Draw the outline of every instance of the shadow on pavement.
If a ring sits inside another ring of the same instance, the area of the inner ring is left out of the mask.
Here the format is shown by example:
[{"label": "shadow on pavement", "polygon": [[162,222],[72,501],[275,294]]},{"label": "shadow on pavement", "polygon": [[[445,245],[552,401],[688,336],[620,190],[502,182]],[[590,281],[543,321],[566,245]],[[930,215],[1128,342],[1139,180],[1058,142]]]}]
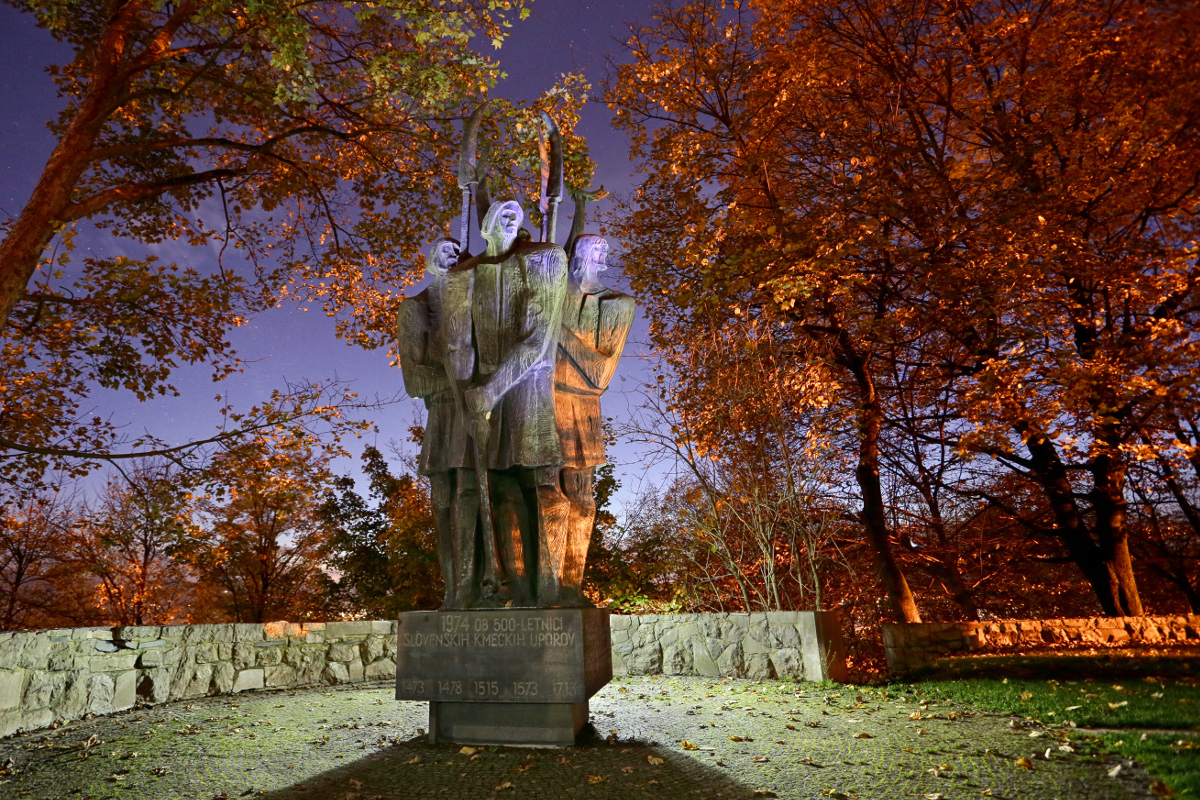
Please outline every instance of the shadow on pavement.
[{"label": "shadow on pavement", "polygon": [[570,749],[498,747],[464,748],[458,745],[429,745],[422,736],[395,745],[283,789],[252,796],[272,800],[391,800],[395,798],[462,798],[471,800],[517,798],[621,798],[716,798],[738,800],[772,795],[736,782],[725,773],[670,750],[632,741],[605,742],[596,738]]}]

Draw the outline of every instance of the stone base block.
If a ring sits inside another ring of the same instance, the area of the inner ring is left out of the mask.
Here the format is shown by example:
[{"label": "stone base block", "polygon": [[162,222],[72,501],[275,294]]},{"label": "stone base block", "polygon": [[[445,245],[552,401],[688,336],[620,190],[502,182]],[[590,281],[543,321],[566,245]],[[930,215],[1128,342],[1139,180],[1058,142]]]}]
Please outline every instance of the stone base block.
[{"label": "stone base block", "polygon": [[450,612],[410,612],[400,615],[396,667],[396,699],[450,702],[549,703],[583,703],[612,679],[612,664],[610,634],[607,609],[569,609],[515,609]]},{"label": "stone base block", "polygon": [[484,745],[557,746],[562,747],[574,745],[579,734],[588,721],[589,714],[588,703],[537,703],[431,702],[429,710],[429,740],[431,744],[446,743]]},{"label": "stone base block", "polygon": [[430,742],[538,746],[571,746],[588,720],[588,700],[612,678],[612,658],[608,612],[602,609],[506,609],[453,612],[412,612],[400,615],[396,664],[396,699],[430,701]]}]

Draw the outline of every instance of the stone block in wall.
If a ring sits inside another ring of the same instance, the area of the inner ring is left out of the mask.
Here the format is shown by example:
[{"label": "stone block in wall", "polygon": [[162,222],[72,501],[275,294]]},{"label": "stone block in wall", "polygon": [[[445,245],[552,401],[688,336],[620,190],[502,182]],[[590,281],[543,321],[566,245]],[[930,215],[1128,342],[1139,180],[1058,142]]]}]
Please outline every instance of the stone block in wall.
[{"label": "stone block in wall", "polygon": [[115,675],[112,703],[112,710],[117,711],[131,708],[135,705],[137,697],[137,670],[129,670]]},{"label": "stone block in wall", "polygon": [[363,680],[365,673],[364,666],[361,660],[356,659],[348,664],[347,667],[351,682],[359,682]]},{"label": "stone block in wall", "polygon": [[87,678],[87,712],[97,714],[110,713],[113,709],[113,704],[115,688],[114,678],[106,674],[94,674]]},{"label": "stone block in wall", "polygon": [[692,642],[692,658],[693,668],[697,674],[712,677],[719,677],[721,672],[709,648],[708,643],[717,641],[710,639],[706,641],[695,638]]},{"label": "stone block in wall", "polygon": [[349,663],[359,656],[359,649],[356,643],[336,643],[329,646],[327,658],[330,661]]},{"label": "stone block in wall", "polygon": [[30,670],[28,675],[20,705],[23,709],[29,710],[52,707],[56,698],[61,696],[65,689],[67,675],[63,673],[48,672],[44,670]]},{"label": "stone block in wall", "polygon": [[304,627],[297,622],[285,622],[281,620],[276,622],[263,622],[263,632],[268,639],[286,639],[295,636],[304,636]]},{"label": "stone block in wall", "polygon": [[766,653],[756,653],[754,654],[746,655],[744,663],[744,677],[757,680],[764,680],[771,679],[775,677],[773,666],[770,656]]},{"label": "stone block in wall", "polygon": [[786,622],[770,622],[767,631],[767,642],[772,649],[780,649],[799,648],[801,644],[799,633],[794,620]]},{"label": "stone block in wall", "polygon": [[169,699],[174,700],[197,697],[206,695],[210,687],[212,675],[212,666],[208,664],[193,665],[184,663],[174,674],[171,683]]},{"label": "stone block in wall", "polygon": [[379,635],[372,635],[362,642],[360,646],[363,661],[367,664],[372,663],[384,656],[384,646],[383,637]]},{"label": "stone block in wall", "polygon": [[781,648],[772,652],[769,657],[776,677],[783,679],[801,680],[805,678],[803,660],[799,648]]},{"label": "stone block in wall", "polygon": [[233,640],[237,643],[249,643],[261,641],[265,638],[262,624],[258,623],[233,623]]},{"label": "stone block in wall", "polygon": [[209,664],[218,661],[218,655],[216,645],[207,642],[194,644],[191,649],[192,658],[196,664]]},{"label": "stone block in wall", "polygon": [[382,637],[384,648],[384,655],[395,660],[397,648],[397,635],[393,634],[389,634],[389,635]]},{"label": "stone block in wall", "polygon": [[614,649],[612,653],[613,676],[621,676],[629,674],[629,670],[624,658],[619,652]]},{"label": "stone block in wall", "polygon": [[257,657],[256,662],[259,667],[268,667],[280,664],[282,660],[284,648],[281,646],[265,647],[257,648]]},{"label": "stone block in wall", "polygon": [[[314,684],[320,682],[323,670],[326,664],[325,649],[321,647],[314,647],[292,646],[285,649],[284,662],[295,670],[296,674],[295,680],[299,684]],[[353,668],[351,668],[351,674],[353,679]]]},{"label": "stone block in wall", "polygon": [[114,639],[125,643],[138,642],[145,640],[155,640],[160,638],[161,630],[161,626],[119,626],[112,629]]},{"label": "stone block in wall", "polygon": [[236,693],[253,689],[259,689],[264,688],[264,669],[243,669],[238,672],[235,678],[232,688],[232,692]]},{"label": "stone block in wall", "polygon": [[0,668],[13,668],[17,667],[29,670],[45,669],[51,646],[50,636],[43,636],[40,632],[26,632],[17,634],[8,644],[13,647],[13,653],[16,657],[11,660],[7,658],[0,660]]},{"label": "stone block in wall", "polygon": [[236,669],[243,670],[255,666],[257,650],[250,642],[238,642],[233,645],[231,661]]},{"label": "stone block in wall", "polygon": [[284,687],[296,684],[296,670],[291,666],[284,664],[279,664],[272,666],[266,667],[264,671],[266,685],[272,687]]},{"label": "stone block in wall", "polygon": [[330,622],[325,624],[324,634],[327,639],[337,639],[349,636],[364,636],[372,633],[372,621],[349,621],[347,622]]},{"label": "stone block in wall", "polygon": [[217,659],[220,661],[231,661],[234,644],[232,643],[221,643],[216,645],[217,653]]},{"label": "stone block in wall", "polygon": [[346,663],[335,661],[329,661],[326,666],[323,672],[323,678],[326,683],[335,684],[345,683],[350,680],[349,671]]},{"label": "stone block in wall", "polygon": [[6,710],[20,708],[24,692],[25,672],[21,670],[0,670],[0,710]]},{"label": "stone block in wall", "polygon": [[375,635],[385,636],[386,635],[393,635],[397,633],[397,625],[396,621],[386,620],[376,620],[371,622],[371,633]]},{"label": "stone block in wall", "polygon": [[396,665],[393,660],[386,658],[382,658],[368,664],[365,669],[364,677],[368,680],[393,680],[396,676]]},{"label": "stone block in wall", "polygon": [[721,675],[727,677],[743,677],[745,666],[742,647],[740,643],[735,642],[726,646],[717,658],[716,662]]},{"label": "stone block in wall", "polygon": [[662,648],[662,673],[668,675],[684,675],[693,673],[692,650],[687,640],[681,640],[677,636],[677,640]]},{"label": "stone block in wall", "polygon": [[157,704],[169,701],[171,694],[172,674],[170,670],[162,668],[153,668],[140,671],[137,683],[137,695],[144,702]]},{"label": "stone block in wall", "polygon": [[[743,651],[747,656],[755,654],[769,654],[773,649],[759,639],[755,637],[753,627],[749,635],[741,642]],[[763,630],[763,638],[766,638],[766,624],[762,622]]]},{"label": "stone block in wall", "polygon": [[137,667],[143,669],[162,666],[163,662],[163,654],[161,650],[155,649],[145,651],[140,653],[137,658]]},{"label": "stone block in wall", "polygon": [[629,628],[635,618],[627,615],[612,614],[609,619],[610,621],[610,631],[614,633],[619,630],[623,631]]},{"label": "stone block in wall", "polygon": [[231,692],[236,672],[234,666],[229,661],[223,661],[214,665],[210,689],[210,694],[223,694]]}]

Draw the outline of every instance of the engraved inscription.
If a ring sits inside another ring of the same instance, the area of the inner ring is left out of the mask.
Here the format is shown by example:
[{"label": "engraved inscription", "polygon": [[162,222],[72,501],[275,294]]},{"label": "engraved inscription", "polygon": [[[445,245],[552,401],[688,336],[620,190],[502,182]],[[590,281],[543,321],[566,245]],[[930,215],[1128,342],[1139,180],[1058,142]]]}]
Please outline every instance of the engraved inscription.
[{"label": "engraved inscription", "polygon": [[607,614],[599,610],[511,610],[497,611],[413,612],[402,615],[397,645],[397,699],[429,701],[551,703],[582,702],[604,684],[590,677],[590,661],[608,658]]}]

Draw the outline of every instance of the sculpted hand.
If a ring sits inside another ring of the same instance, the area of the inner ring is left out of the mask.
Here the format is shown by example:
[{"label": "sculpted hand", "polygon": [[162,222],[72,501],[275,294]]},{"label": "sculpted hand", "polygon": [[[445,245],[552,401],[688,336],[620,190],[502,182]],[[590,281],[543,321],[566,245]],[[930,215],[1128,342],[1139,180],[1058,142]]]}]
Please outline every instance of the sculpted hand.
[{"label": "sculpted hand", "polygon": [[476,416],[490,412],[492,405],[482,387],[476,387],[466,391],[463,396],[464,404],[469,415]]}]

